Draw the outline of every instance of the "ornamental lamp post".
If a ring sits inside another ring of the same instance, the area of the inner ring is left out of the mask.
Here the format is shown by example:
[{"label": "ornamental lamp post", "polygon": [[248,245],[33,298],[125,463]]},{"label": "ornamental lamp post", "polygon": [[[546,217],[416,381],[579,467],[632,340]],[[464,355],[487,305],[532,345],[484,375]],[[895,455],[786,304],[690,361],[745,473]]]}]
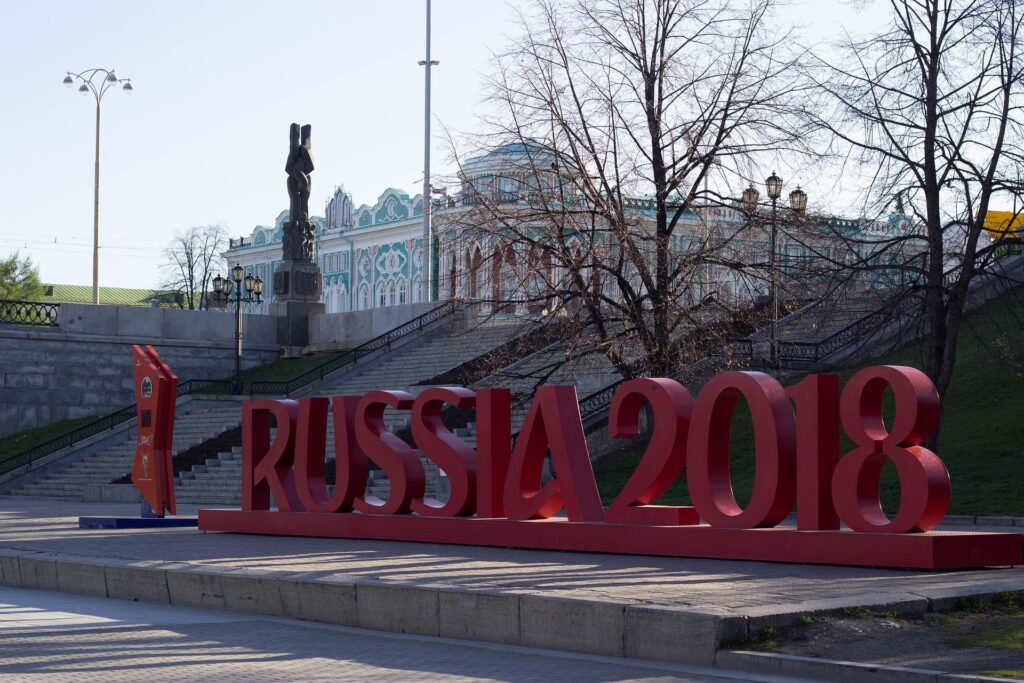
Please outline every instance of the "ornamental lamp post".
[{"label": "ornamental lamp post", "polygon": [[113,70],[99,69],[90,69],[79,73],[68,72],[62,83],[69,88],[77,81],[81,81],[78,92],[84,95],[92,93],[96,102],[95,125],[94,197],[93,294],[93,304],[99,304],[99,191],[101,102],[104,95],[110,88],[120,84],[121,90],[130,95],[134,90],[130,78],[119,78]]},{"label": "ornamental lamp post", "polygon": [[[213,287],[216,294],[224,300],[230,303],[232,299],[230,295],[234,292],[236,334],[235,332],[235,369],[233,393],[238,394],[242,393],[241,363],[243,334],[242,317],[242,303],[261,302],[264,289],[264,283],[261,277],[254,277],[251,273],[246,274],[242,266],[237,263],[231,270],[230,278],[223,278],[218,274],[213,281]],[[245,292],[244,298],[242,292],[244,286]]]},{"label": "ornamental lamp post", "polygon": [[774,171],[766,180],[766,187],[768,196],[771,201],[772,209],[771,213],[770,254],[770,293],[769,291],[771,312],[770,331],[770,353],[769,360],[771,367],[778,369],[777,334],[778,306],[776,264],[777,238],[777,201],[781,195],[783,180]]}]

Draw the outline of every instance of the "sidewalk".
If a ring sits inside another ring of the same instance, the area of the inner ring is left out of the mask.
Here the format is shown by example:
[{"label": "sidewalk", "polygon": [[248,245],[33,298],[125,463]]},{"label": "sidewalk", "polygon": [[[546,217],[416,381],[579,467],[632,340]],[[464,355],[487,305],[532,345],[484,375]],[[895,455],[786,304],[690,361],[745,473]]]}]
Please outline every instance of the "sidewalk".
[{"label": "sidewalk", "polygon": [[390,542],[220,534],[181,530],[89,531],[76,528],[80,514],[138,514],[136,505],[76,504],[5,500],[0,501],[0,584],[185,605],[223,608],[366,628],[707,665],[713,662],[719,642],[795,622],[801,614],[851,607],[872,607],[911,615],[949,607],[960,596],[1024,590],[1024,568],[961,572],[933,572],[516,550]]}]

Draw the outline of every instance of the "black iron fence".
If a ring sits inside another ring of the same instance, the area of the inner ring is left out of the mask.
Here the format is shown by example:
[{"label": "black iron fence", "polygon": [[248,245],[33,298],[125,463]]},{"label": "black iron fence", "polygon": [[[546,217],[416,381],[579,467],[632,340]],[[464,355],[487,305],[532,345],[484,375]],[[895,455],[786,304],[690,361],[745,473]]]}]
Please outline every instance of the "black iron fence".
[{"label": "black iron fence", "polygon": [[0,300],[0,323],[33,326],[54,327],[58,325],[60,304],[56,303],[4,300]]},{"label": "black iron fence", "polygon": [[31,465],[38,460],[103,432],[108,431],[136,417],[136,406],[132,404],[93,421],[71,430],[52,439],[29,448],[0,461],[0,475],[26,465]]},{"label": "black iron fence", "polygon": [[460,308],[461,302],[453,299],[404,324],[368,341],[344,354],[331,359],[289,380],[254,380],[247,384],[247,393],[258,394],[289,395],[302,388],[318,381],[329,375],[370,355],[389,351],[396,342],[419,332],[450,317]]},{"label": "black iron fence", "polygon": [[777,342],[778,358],[783,361],[810,362],[819,362],[840,350],[866,341],[877,334],[882,327],[892,319],[894,311],[892,306],[884,306],[858,319],[823,339],[813,342],[783,341]]}]

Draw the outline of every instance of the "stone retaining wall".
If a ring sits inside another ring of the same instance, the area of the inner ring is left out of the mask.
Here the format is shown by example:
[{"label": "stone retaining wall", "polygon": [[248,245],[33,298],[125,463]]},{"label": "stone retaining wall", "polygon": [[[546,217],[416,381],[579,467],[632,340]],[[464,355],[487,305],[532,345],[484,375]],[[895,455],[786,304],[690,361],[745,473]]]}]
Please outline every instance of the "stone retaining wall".
[{"label": "stone retaining wall", "polygon": [[[134,401],[131,345],[151,343],[183,382],[189,379],[216,379],[230,376],[234,368],[234,319],[229,313],[116,306],[62,304],[58,328],[33,328],[0,324],[0,437],[63,419],[105,415]],[[246,316],[243,324],[246,338],[243,366],[248,367],[273,361],[278,355],[276,320],[268,316]]]}]

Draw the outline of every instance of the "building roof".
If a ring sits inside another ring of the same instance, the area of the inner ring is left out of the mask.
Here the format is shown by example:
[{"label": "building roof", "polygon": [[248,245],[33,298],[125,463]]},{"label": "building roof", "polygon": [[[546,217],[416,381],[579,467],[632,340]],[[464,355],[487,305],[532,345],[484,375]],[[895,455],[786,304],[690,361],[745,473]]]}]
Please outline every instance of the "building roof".
[{"label": "building roof", "polygon": [[[161,306],[176,306],[176,293],[164,290],[100,287],[100,304],[115,305],[142,306],[149,306],[151,300],[157,299]],[[66,303],[93,303],[92,287],[87,285],[47,284],[42,301]]]}]

